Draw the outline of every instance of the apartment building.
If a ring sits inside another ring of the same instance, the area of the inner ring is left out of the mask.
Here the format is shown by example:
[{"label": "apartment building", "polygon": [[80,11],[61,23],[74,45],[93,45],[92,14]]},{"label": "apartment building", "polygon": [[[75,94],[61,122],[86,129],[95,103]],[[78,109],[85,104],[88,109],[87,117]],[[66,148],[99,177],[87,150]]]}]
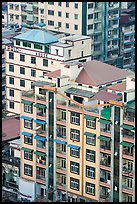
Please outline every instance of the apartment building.
[{"label": "apartment building", "polygon": [[[83,62],[91,59],[91,45],[92,41],[90,37],[81,35],[75,35],[64,37],[57,37],[57,35],[48,32],[40,29],[31,29],[27,31],[14,37],[13,38],[13,46],[6,46],[6,83],[7,91],[6,89],[7,99],[7,106],[6,108],[8,113],[15,114],[20,114],[20,91],[26,91],[32,89],[32,93],[34,88],[32,84],[39,76],[43,77],[43,75],[52,71],[58,70],[63,62],[79,61]],[[28,94],[28,92],[24,92],[24,94]]]},{"label": "apartment building", "polygon": [[120,45],[121,51],[120,49],[121,55],[123,52],[123,68],[127,68],[135,71],[135,7],[133,8],[127,9],[123,9],[121,12],[120,22],[121,36],[121,47]]},{"label": "apartment building", "polygon": [[20,25],[27,25],[32,27],[38,24],[46,24],[46,28],[50,30],[57,31],[61,31],[65,33],[72,34],[77,34],[88,35],[92,37],[93,43],[91,49],[93,53],[93,59],[100,60],[119,67],[122,67],[122,55],[120,55],[120,34],[119,25],[121,6],[121,2],[8,2],[8,23],[17,23]]},{"label": "apartment building", "polygon": [[2,29],[4,29],[7,25],[7,19],[8,15],[7,17],[7,11],[2,11]]},{"label": "apartment building", "polygon": [[98,61],[93,60],[84,63],[72,62],[63,63],[63,67],[58,70],[48,73],[41,79],[34,83],[35,91],[32,96],[22,94],[21,99],[21,114],[20,118],[21,124],[21,168],[22,170],[20,191],[27,195],[27,189],[23,188],[28,184],[30,189],[29,194],[31,196],[30,201],[39,200],[47,201],[48,199],[56,201],[66,201],[75,202],[79,201],[92,202],[117,202],[122,201],[133,202],[135,198],[134,181],[135,183],[135,163],[134,165],[135,153],[134,142],[135,134],[134,130],[135,124],[134,100],[135,98],[134,86],[135,80],[132,73]]},{"label": "apartment building", "polygon": [[6,109],[6,53],[5,55],[6,51],[6,45],[9,44],[9,45],[13,43],[9,40],[5,38],[3,38],[2,41],[2,111],[3,113]]}]

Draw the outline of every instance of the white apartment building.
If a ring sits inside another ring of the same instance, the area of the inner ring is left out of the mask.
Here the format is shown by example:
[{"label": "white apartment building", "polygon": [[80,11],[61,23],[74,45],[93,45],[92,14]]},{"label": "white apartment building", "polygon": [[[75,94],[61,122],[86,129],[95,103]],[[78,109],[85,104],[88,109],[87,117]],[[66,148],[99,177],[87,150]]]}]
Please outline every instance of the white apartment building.
[{"label": "white apartment building", "polygon": [[39,29],[33,29],[28,31],[13,38],[14,40],[14,46],[6,46],[6,79],[7,93],[6,91],[7,99],[7,106],[6,108],[8,113],[15,114],[20,114],[20,91],[26,91],[35,88],[32,84],[39,76],[43,77],[43,75],[48,73],[52,71],[58,70],[63,62],[78,61],[83,62],[87,61],[91,59],[91,42],[92,42],[91,38],[87,36],[77,35],[70,36],[61,38]]}]

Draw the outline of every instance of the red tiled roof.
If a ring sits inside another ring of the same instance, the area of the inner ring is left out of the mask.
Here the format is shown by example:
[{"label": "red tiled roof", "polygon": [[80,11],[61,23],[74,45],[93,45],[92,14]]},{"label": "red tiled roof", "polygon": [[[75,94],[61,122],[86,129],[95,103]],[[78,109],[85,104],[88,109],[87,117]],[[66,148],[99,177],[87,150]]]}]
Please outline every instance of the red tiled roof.
[{"label": "red tiled roof", "polygon": [[120,83],[122,84],[117,84],[109,87],[108,89],[118,91],[122,91],[126,90],[126,83]]},{"label": "red tiled roof", "polygon": [[5,118],[7,119],[3,119],[2,122],[2,142],[8,141],[9,140],[14,139],[20,136],[20,120],[13,118]]},{"label": "red tiled roof", "polygon": [[113,66],[99,61],[93,60],[89,61],[88,61],[83,64],[83,68],[80,73],[76,79],[76,82],[93,86],[96,86],[101,85],[123,79],[132,74],[128,72],[128,71],[117,68]]},{"label": "red tiled roof", "polygon": [[110,100],[115,100],[121,98],[121,96],[119,96],[116,94],[104,91],[102,91],[98,92],[94,97],[93,95],[92,99],[100,100],[106,102],[108,102]]},{"label": "red tiled roof", "polygon": [[59,68],[58,70],[50,72],[50,73],[44,75],[46,76],[55,78],[61,75],[61,70]]}]

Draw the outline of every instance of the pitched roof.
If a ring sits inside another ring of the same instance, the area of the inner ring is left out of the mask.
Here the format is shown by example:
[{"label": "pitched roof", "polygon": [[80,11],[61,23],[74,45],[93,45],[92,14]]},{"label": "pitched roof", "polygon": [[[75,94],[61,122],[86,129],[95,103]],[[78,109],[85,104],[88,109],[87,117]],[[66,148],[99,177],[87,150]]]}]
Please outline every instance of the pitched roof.
[{"label": "pitched roof", "polygon": [[20,120],[13,118],[6,118],[2,120],[2,142],[9,141],[19,137],[20,135]]},{"label": "pitched roof", "polygon": [[121,96],[119,96],[116,94],[105,91],[99,91],[96,95],[91,98],[94,99],[99,100],[107,102],[110,100],[115,100],[121,98]]},{"label": "pitched roof", "polygon": [[47,32],[39,29],[32,29],[22,34],[18,35],[15,37],[13,38],[15,39],[24,40],[26,41],[39,43],[43,44],[47,44],[51,43],[56,42],[58,41],[58,37]]},{"label": "pitched roof", "polygon": [[112,86],[108,87],[108,89],[118,91],[122,91],[126,90],[126,83],[119,83],[121,84],[116,84]]},{"label": "pitched roof", "polygon": [[55,78],[61,75],[61,70],[59,69],[54,71],[53,71],[47,74],[44,75],[46,76]]},{"label": "pitched roof", "polygon": [[76,79],[76,82],[93,86],[96,86],[105,84],[109,83],[126,78],[128,76],[132,74],[126,70],[122,70],[122,69],[114,67],[114,66],[101,62],[100,61],[92,60],[93,61],[88,61],[83,64],[83,68],[80,73]]}]

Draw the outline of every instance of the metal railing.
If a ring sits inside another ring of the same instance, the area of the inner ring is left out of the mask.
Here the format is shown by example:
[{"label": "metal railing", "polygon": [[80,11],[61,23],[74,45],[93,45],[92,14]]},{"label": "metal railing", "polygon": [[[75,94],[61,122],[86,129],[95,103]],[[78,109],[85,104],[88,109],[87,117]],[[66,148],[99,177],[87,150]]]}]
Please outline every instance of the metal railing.
[{"label": "metal railing", "polygon": [[39,100],[45,101],[46,103],[46,96],[44,96],[36,95],[36,99]]},{"label": "metal railing", "polygon": [[111,146],[108,146],[100,144],[100,148],[107,150],[111,150]]},{"label": "metal railing", "polygon": [[46,181],[46,177],[43,177],[43,175],[38,175],[37,173],[36,178],[36,179],[40,179]]},{"label": "metal railing", "polygon": [[22,91],[22,96],[24,96],[30,98],[35,98],[35,92],[32,90],[28,91]]},{"label": "metal railing", "polygon": [[11,164],[19,167],[20,165],[20,158],[9,156],[11,155],[4,155],[3,153],[2,157],[2,161],[3,163],[6,162],[11,163]]},{"label": "metal railing", "polygon": [[109,164],[107,160],[103,160],[105,161],[100,161],[100,165],[106,166],[109,167],[111,166],[110,162]]}]

